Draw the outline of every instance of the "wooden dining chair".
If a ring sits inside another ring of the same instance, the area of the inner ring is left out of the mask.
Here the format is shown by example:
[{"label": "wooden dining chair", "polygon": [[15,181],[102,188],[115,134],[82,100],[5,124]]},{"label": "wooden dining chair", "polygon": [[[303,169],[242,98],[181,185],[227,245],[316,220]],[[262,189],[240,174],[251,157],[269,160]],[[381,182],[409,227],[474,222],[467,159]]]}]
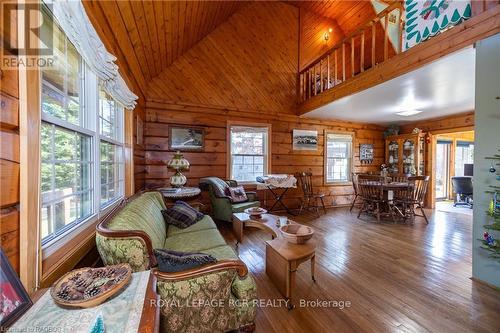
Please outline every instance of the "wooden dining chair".
[{"label": "wooden dining chair", "polygon": [[312,180],[312,172],[301,172],[295,174],[295,175],[302,190],[304,197],[302,201],[301,200],[301,205],[299,211],[299,216],[304,208],[308,210],[315,209],[317,216],[319,216],[319,210],[318,201],[321,201],[321,205],[326,215],[326,208],[324,202],[325,193],[315,193],[313,189]]},{"label": "wooden dining chair", "polygon": [[399,188],[393,188],[393,196],[391,205],[391,209],[395,210],[403,218],[405,222],[408,220],[413,220],[414,216],[414,206],[413,202],[414,198],[414,190],[415,186],[414,182],[406,180],[407,186]]},{"label": "wooden dining chair", "polygon": [[381,209],[381,205],[384,201],[383,189],[382,185],[384,181],[384,177],[375,175],[361,175],[361,174],[357,176],[357,178],[359,195],[363,201],[360,211],[358,213],[358,219],[363,212],[377,216],[377,221],[380,222]]},{"label": "wooden dining chair", "polygon": [[419,216],[424,218],[427,224],[429,223],[427,217],[423,208],[424,204],[425,196],[428,188],[429,176],[412,176],[408,177],[408,181],[414,183],[413,197],[412,204],[412,209],[420,209],[421,215],[414,213],[415,216]]},{"label": "wooden dining chair", "polygon": [[352,173],[351,176],[353,188],[354,194],[354,198],[352,202],[350,208],[350,212],[353,209],[359,196],[358,187],[358,179],[357,181],[358,174],[354,173]]},{"label": "wooden dining chair", "polygon": [[408,179],[409,175],[405,174],[389,174],[389,178],[391,178],[391,181],[394,182],[399,182],[403,183],[408,181]]}]

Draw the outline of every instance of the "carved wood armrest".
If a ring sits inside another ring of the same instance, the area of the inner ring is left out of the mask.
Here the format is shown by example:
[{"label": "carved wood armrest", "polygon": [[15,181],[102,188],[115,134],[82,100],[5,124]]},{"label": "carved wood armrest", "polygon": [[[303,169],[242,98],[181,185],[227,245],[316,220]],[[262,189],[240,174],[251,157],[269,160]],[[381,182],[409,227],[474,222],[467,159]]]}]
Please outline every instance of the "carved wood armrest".
[{"label": "carved wood armrest", "polygon": [[180,281],[188,279],[196,278],[203,275],[234,269],[236,270],[239,277],[244,278],[248,274],[248,270],[246,265],[240,260],[222,260],[215,263],[206,265],[191,269],[183,271],[170,273],[165,272],[161,272],[156,268],[152,269],[153,274],[157,277],[159,282],[163,281],[166,282],[173,282]]},{"label": "carved wood armrest", "polygon": [[150,267],[156,266],[156,259],[153,252],[152,242],[148,235],[144,232],[139,230],[113,230],[107,229],[103,223],[99,223],[96,228],[96,232],[102,236],[109,238],[127,239],[128,238],[140,238],[145,244],[149,259],[149,263]]}]

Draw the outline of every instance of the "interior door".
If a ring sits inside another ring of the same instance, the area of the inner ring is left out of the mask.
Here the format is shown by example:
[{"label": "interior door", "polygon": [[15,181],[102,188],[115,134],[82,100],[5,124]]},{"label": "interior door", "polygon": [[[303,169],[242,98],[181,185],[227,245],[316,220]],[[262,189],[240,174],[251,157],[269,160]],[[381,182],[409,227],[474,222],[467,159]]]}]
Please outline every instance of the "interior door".
[{"label": "interior door", "polygon": [[437,141],[436,150],[436,177],[435,175],[436,183],[435,189],[436,199],[446,199],[448,195],[451,184],[450,183],[450,162],[451,148],[452,144],[448,141]]}]

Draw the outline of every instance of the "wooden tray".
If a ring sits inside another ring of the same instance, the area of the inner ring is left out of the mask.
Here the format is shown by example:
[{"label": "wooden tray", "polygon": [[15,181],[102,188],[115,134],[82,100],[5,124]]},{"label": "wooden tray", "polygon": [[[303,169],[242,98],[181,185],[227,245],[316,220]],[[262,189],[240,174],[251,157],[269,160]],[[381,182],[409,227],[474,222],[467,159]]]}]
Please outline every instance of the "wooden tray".
[{"label": "wooden tray", "polygon": [[[128,284],[131,279],[132,271],[130,264],[122,264],[97,268],[83,268],[69,272],[54,283],[50,290],[51,296],[58,305],[65,307],[87,308],[96,306],[102,303],[115,294]],[[65,287],[70,292],[75,292],[75,296],[82,296],[74,299],[63,298],[60,294]],[[90,288],[98,289],[97,294],[91,296],[85,295],[85,291],[90,291]],[[75,281],[83,282],[82,276],[87,278],[85,283],[81,285],[78,292]],[[89,274],[97,275],[95,277]]]}]

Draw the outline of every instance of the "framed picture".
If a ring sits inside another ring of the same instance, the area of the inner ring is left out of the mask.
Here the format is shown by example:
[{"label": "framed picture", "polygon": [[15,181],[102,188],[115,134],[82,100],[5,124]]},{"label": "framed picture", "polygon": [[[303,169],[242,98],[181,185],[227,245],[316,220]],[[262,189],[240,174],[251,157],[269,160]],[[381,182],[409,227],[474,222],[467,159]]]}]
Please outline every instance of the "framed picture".
[{"label": "framed picture", "polygon": [[11,266],[3,251],[0,248],[0,290],[2,291],[0,294],[0,331],[2,331],[11,325],[24,313],[25,313],[32,304],[32,302],[20,281],[17,275]]},{"label": "framed picture", "polygon": [[293,143],[293,150],[313,150],[311,151],[317,150],[318,146],[318,132],[310,130],[302,130],[294,129],[293,132],[292,145]]},{"label": "framed picture", "polygon": [[373,144],[360,144],[360,162],[362,163],[366,163],[368,164],[373,162],[374,156],[374,148]]},{"label": "framed picture", "polygon": [[205,132],[204,128],[194,127],[182,127],[170,126],[169,129],[169,146],[170,150],[187,151],[204,151],[204,140]]}]

